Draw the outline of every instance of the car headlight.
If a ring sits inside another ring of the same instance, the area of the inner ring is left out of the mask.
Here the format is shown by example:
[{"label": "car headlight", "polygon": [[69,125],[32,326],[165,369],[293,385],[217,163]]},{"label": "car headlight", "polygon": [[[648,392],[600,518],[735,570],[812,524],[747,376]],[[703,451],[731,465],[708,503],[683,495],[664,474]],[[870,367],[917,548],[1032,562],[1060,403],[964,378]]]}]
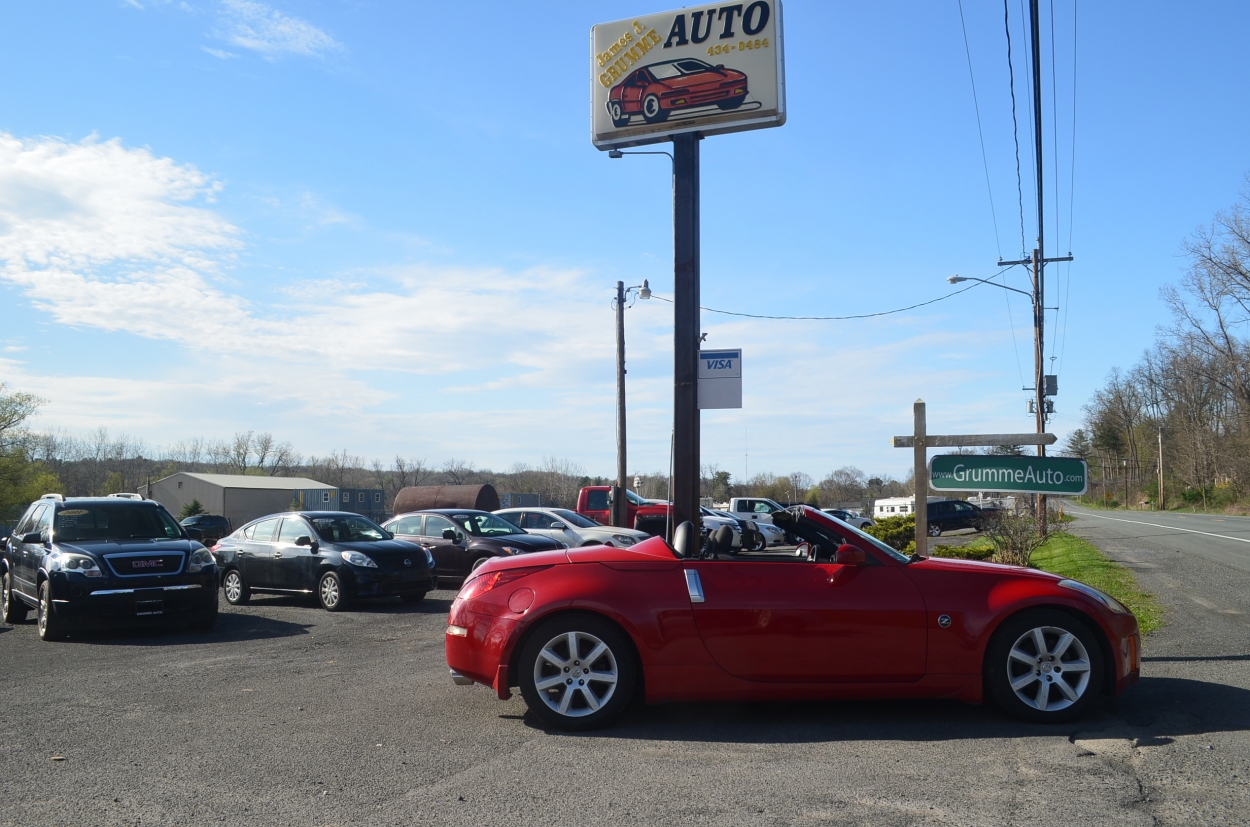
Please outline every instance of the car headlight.
[{"label": "car headlight", "polygon": [[215,566],[216,562],[210,550],[206,549],[199,549],[192,553],[187,569],[187,573],[197,573],[207,568],[211,568]]},{"label": "car headlight", "polygon": [[355,551],[342,551],[341,555],[344,561],[353,565],[362,567],[377,568],[377,564],[369,557],[362,553]]},{"label": "car headlight", "polygon": [[433,555],[429,549],[424,549],[424,552],[427,559],[427,564],[428,568],[433,569],[436,564]]},{"label": "car headlight", "polygon": [[1114,598],[1107,594],[1093,587],[1078,581],[1070,580],[1061,580],[1058,585],[1079,591],[1099,601],[1114,613],[1121,614],[1132,614],[1130,610]]},{"label": "car headlight", "polygon": [[95,578],[105,576],[97,562],[89,556],[69,553],[58,553],[52,558],[53,567],[68,572],[72,572]]},{"label": "car headlight", "polygon": [[522,550],[518,548],[510,546],[503,546],[502,549],[506,554],[511,555],[517,555],[522,553]]},{"label": "car headlight", "polygon": [[611,536],[613,540],[619,543],[623,546],[628,546],[633,544],[636,542],[636,538],[621,534],[615,534]]}]

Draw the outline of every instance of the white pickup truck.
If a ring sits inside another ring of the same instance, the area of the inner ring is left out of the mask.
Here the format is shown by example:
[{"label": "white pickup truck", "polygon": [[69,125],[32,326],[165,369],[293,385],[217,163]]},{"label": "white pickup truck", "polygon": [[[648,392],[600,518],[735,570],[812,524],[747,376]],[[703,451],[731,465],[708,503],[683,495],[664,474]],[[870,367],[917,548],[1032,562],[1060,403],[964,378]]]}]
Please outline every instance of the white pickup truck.
[{"label": "white pickup truck", "polygon": [[770,499],[754,497],[756,498],[730,498],[728,511],[741,518],[754,520],[758,523],[762,522],[772,524],[772,512],[784,510],[783,506]]}]

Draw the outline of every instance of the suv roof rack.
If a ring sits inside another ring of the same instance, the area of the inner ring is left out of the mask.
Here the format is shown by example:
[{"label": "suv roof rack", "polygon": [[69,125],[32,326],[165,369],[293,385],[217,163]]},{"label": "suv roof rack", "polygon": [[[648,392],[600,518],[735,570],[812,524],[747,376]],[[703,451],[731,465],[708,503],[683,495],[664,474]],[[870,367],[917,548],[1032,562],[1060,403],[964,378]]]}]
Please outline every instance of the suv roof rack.
[{"label": "suv roof rack", "polygon": [[64,502],[64,496],[59,493],[48,493],[41,496],[39,500],[52,500]]},{"label": "suv roof rack", "polygon": [[144,499],[142,496],[136,493],[120,492],[107,495],[110,498],[117,498],[135,500],[140,500]]}]

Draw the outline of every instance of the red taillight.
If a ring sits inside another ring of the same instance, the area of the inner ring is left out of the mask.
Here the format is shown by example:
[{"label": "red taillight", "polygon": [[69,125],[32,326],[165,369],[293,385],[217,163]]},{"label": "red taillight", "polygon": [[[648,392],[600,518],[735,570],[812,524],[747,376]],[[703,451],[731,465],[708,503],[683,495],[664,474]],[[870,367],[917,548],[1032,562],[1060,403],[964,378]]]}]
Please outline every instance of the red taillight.
[{"label": "red taillight", "polygon": [[496,588],[537,572],[551,567],[549,566],[534,566],[494,571],[478,575],[465,582],[457,596],[457,600],[469,600],[480,596]]},{"label": "red taillight", "polygon": [[210,549],[211,552],[215,552],[219,550],[221,547],[221,543],[220,541],[215,544]]}]

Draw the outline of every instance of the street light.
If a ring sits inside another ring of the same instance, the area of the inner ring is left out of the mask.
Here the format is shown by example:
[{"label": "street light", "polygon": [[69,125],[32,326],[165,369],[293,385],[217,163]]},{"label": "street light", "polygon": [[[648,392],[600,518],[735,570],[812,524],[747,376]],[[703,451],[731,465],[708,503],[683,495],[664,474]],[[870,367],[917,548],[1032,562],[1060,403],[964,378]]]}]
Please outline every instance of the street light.
[{"label": "street light", "polygon": [[627,468],[626,439],[625,363],[624,312],[626,305],[626,299],[631,292],[636,291],[639,298],[646,300],[652,296],[648,281],[644,279],[643,284],[626,288],[623,282],[618,281],[615,301],[617,314],[617,362],[618,446],[617,480],[612,502],[612,524],[621,527],[627,527],[628,503],[625,493]]},{"label": "street light", "polygon": [[955,284],[970,280],[987,284],[1011,291],[1016,292],[1029,297],[1030,301],[1034,300],[1033,294],[1025,291],[1002,284],[988,280],[974,277],[963,277],[958,275],[954,275],[947,278],[948,283]]}]

